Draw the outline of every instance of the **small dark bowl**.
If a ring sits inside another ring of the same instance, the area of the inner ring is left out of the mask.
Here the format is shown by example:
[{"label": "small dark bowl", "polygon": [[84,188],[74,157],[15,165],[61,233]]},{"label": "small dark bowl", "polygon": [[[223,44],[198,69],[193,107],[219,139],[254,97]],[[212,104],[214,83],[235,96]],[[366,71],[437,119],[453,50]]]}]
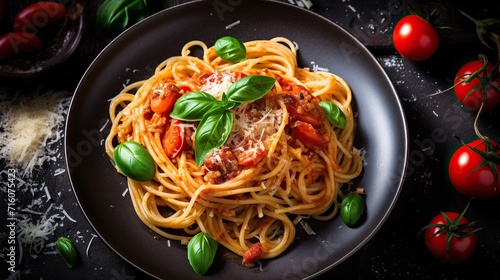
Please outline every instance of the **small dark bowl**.
[{"label": "small dark bowl", "polygon": [[55,68],[65,62],[75,51],[80,43],[83,32],[84,22],[84,5],[77,1],[73,1],[67,8],[68,12],[64,21],[56,26],[51,26],[48,31],[40,35],[44,44],[43,48],[40,52],[19,55],[0,62],[0,77],[26,79],[40,76],[44,73]]}]

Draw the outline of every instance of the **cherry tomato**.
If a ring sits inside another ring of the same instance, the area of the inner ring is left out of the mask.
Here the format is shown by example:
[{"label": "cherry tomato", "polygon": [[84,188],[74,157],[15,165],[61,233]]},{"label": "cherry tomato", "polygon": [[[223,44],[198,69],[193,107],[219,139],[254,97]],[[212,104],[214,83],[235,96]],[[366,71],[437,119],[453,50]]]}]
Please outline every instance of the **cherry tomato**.
[{"label": "cherry tomato", "polygon": [[[298,100],[290,95],[284,95],[283,99],[285,103],[287,109],[292,117],[296,119],[310,124],[315,127],[321,127],[323,118],[321,113],[320,108],[315,106],[313,110],[304,108],[306,105],[301,104],[301,100]],[[306,94],[301,96],[307,96]]]},{"label": "cherry tomato", "polygon": [[247,76],[245,73],[241,72],[235,72],[237,71],[233,72],[234,80],[236,81]]},{"label": "cherry tomato", "polygon": [[184,150],[186,146],[185,135],[185,128],[182,126],[183,122],[179,120],[175,119],[171,119],[170,125],[162,140],[162,144],[166,154],[170,158],[175,158],[178,154]]},{"label": "cherry tomato", "polygon": [[172,84],[164,83],[158,83],[153,89],[153,93],[151,97],[151,110],[158,114],[165,113],[168,115],[171,111],[177,99],[181,96],[179,88]]},{"label": "cherry tomato", "polygon": [[421,61],[429,59],[436,51],[439,45],[439,37],[436,31],[428,21],[416,15],[409,15],[400,19],[394,27],[393,36],[393,43],[397,51],[405,58],[412,61]]},{"label": "cherry tomato", "polygon": [[36,52],[42,49],[42,43],[41,39],[37,36],[33,34],[21,32],[11,32],[0,37],[0,60],[4,60],[15,56],[19,54],[26,53],[31,53]]},{"label": "cherry tomato", "polygon": [[259,242],[253,244],[251,248],[246,251],[243,256],[243,259],[242,264],[249,268],[254,266],[257,261],[263,256],[262,244]]},{"label": "cherry tomato", "polygon": [[[477,242],[477,235],[467,219],[456,212],[442,212],[434,217],[429,223],[424,232],[425,244],[428,250],[436,259],[445,263],[454,264],[458,264],[463,263],[469,259],[473,254],[475,250]],[[451,234],[451,239],[447,240],[447,239]]]},{"label": "cherry tomato", "polygon": [[192,92],[192,89],[190,87],[186,86],[179,86],[179,90],[181,94],[185,94],[189,92]]},{"label": "cherry tomato", "polygon": [[[480,199],[488,199],[500,195],[500,163],[499,165],[500,152],[495,142],[491,141],[486,145],[484,140],[476,139],[468,144],[460,147],[454,152],[449,162],[449,176],[453,185],[459,192],[468,197]],[[477,149],[478,153],[472,149]]]},{"label": "cherry tomato", "polygon": [[292,135],[300,141],[307,147],[314,149],[324,149],[328,145],[329,139],[327,136],[323,135],[316,129],[310,124],[302,121],[295,121],[291,126],[292,131]]},{"label": "cherry tomato", "polygon": [[[455,77],[455,88],[454,86],[455,95],[462,104],[469,109],[477,111],[480,107],[483,100],[483,90],[481,87],[476,89],[482,82],[479,80],[484,77],[484,72],[480,72],[478,76],[482,78],[474,78],[469,82],[462,82],[466,80],[483,66],[483,62],[479,60],[474,60],[465,64],[460,68]],[[483,106],[483,110],[487,111],[496,107],[500,102],[500,91],[490,86],[492,85],[498,88],[500,87],[500,76],[497,76],[490,84],[486,84],[486,100]],[[486,73],[488,77],[495,67],[489,62],[486,67]]]},{"label": "cherry tomato", "polygon": [[315,127],[320,127],[323,125],[324,115],[323,109],[319,107],[318,103],[320,100],[312,95],[307,89],[306,87],[285,80],[279,79],[279,82],[283,91],[283,100],[291,117],[298,120],[308,123]]},{"label": "cherry tomato", "polygon": [[256,149],[240,151],[236,154],[237,160],[239,165],[244,166],[254,166],[262,160],[267,155],[265,150],[263,149],[257,148],[259,149]]},{"label": "cherry tomato", "polygon": [[14,21],[13,30],[16,32],[22,32],[37,33],[40,28],[58,23],[65,18],[67,12],[65,7],[62,3],[43,1],[39,1],[41,2],[36,2],[24,8],[15,16]]}]

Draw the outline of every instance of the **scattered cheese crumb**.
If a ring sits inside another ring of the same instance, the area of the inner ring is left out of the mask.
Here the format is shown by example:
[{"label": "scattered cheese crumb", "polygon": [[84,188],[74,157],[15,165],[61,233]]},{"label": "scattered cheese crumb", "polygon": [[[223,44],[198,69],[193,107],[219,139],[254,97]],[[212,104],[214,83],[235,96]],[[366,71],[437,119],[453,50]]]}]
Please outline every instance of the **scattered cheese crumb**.
[{"label": "scattered cheese crumb", "polygon": [[67,210],[62,209],[62,213],[71,221],[75,223],[78,221],[75,220],[70,216],[69,215],[66,211]]},{"label": "scattered cheese crumb", "polygon": [[301,0],[301,1],[305,6],[307,9],[311,9],[313,5],[312,1],[310,0]]},{"label": "scattered cheese crumb", "polygon": [[295,0],[297,1],[292,0],[288,0],[289,3],[292,4],[296,5],[302,8],[312,9],[313,4],[311,0]]},{"label": "scattered cheese crumb", "polygon": [[303,220],[301,220],[300,223],[301,225],[308,235],[316,235],[316,232],[310,227],[308,223]]},{"label": "scattered cheese crumb", "polygon": [[235,26],[239,24],[240,24],[240,20],[238,20],[226,26],[226,29],[230,29]]},{"label": "scattered cheese crumb", "polygon": [[91,245],[94,238],[98,236],[94,234],[92,234],[92,236],[88,244],[86,251],[86,255],[88,258],[89,254],[89,250],[90,246]]},{"label": "scattered cheese crumb", "polygon": [[46,194],[47,198],[46,202],[50,201],[51,200],[51,196],[47,187],[46,185],[44,188],[44,190]]},{"label": "scattered cheese crumb", "polygon": [[126,197],[124,196],[128,193],[129,189],[127,188],[123,191],[122,196],[122,197]]},{"label": "scattered cheese crumb", "polygon": [[58,169],[54,171],[54,176],[57,176],[63,174],[65,171],[66,170],[62,168],[58,168]]}]

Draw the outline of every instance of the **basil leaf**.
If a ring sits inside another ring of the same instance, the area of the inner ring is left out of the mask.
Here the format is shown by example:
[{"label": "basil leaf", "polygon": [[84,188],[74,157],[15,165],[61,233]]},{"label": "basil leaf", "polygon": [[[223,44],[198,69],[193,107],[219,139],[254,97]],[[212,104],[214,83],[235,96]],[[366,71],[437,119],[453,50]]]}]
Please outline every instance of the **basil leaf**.
[{"label": "basil leaf", "polygon": [[365,209],[365,204],[363,199],[358,193],[351,192],[346,195],[342,200],[340,210],[341,216],[345,224],[350,227],[354,226],[363,213]]},{"label": "basil leaf", "polygon": [[202,119],[205,113],[216,107],[220,107],[221,105],[216,98],[209,94],[204,92],[191,92],[181,96],[176,102],[172,111],[170,117],[181,120],[190,121],[198,121]]},{"label": "basil leaf", "polygon": [[214,45],[214,49],[217,55],[222,59],[227,62],[233,63],[237,63],[246,60],[246,48],[242,42],[235,38],[231,36],[227,36],[220,38],[216,41]]},{"label": "basil leaf", "polygon": [[250,75],[238,80],[229,87],[226,93],[223,93],[220,101],[206,92],[193,92],[183,95],[177,100],[169,117],[186,121],[200,121],[196,130],[195,137],[195,154],[197,166],[201,166],[205,160],[206,154],[224,144],[228,137],[232,127],[234,116],[230,110],[238,106],[243,102],[248,102],[256,100],[262,97],[272,89],[276,81],[273,77],[254,75]]},{"label": "basil leaf", "polygon": [[323,109],[328,120],[332,125],[341,129],[345,128],[347,124],[347,120],[344,114],[340,108],[333,103],[328,101],[319,101],[319,106]]},{"label": "basil leaf", "polygon": [[221,102],[222,106],[228,110],[230,110],[239,106],[240,104],[241,103],[230,102],[228,98],[228,95],[224,92],[222,93]]},{"label": "basil leaf", "polygon": [[127,141],[118,145],[115,149],[113,154],[113,158],[116,165],[120,171],[126,176],[134,180],[139,181],[147,181],[152,180],[156,172],[156,166],[154,160],[147,150],[140,144],[136,142],[132,141]]},{"label": "basil leaf", "polygon": [[217,242],[209,235],[205,233],[201,232],[193,237],[189,242],[187,246],[188,259],[193,270],[200,276],[206,273],[209,268],[213,262],[217,251]]},{"label": "basil leaf", "polygon": [[146,0],[105,0],[97,10],[96,21],[96,26],[97,36],[104,41],[109,42],[126,29],[141,20],[149,16],[149,9]]},{"label": "basil leaf", "polygon": [[56,241],[56,250],[59,255],[60,255],[66,264],[69,269],[73,268],[76,264],[78,260],[78,256],[76,248],[73,243],[72,240],[64,236],[60,236]]},{"label": "basil leaf", "polygon": [[228,137],[231,130],[234,118],[232,112],[223,108],[216,108],[206,113],[202,120],[200,122],[195,133],[195,156],[197,165],[201,166],[205,160],[206,155],[215,148],[217,148],[224,144]]},{"label": "basil leaf", "polygon": [[273,87],[276,81],[273,77],[258,75],[250,75],[238,80],[229,87],[226,93],[228,97],[228,102],[238,103],[249,102],[259,99],[269,92]]}]

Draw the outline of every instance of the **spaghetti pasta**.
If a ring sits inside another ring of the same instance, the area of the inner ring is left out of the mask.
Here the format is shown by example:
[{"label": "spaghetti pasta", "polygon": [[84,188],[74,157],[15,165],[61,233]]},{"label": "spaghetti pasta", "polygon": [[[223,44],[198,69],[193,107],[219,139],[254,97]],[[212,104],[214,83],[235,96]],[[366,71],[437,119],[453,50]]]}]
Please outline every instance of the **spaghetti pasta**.
[{"label": "spaghetti pasta", "polygon": [[[201,231],[208,233],[220,244],[243,257],[243,263],[249,267],[259,258],[273,258],[284,252],[294,240],[296,232],[294,218],[301,215],[307,215],[319,220],[329,220],[337,215],[340,200],[343,196],[341,186],[359,176],[362,170],[362,154],[353,145],[355,123],[350,87],[341,77],[327,72],[315,72],[297,66],[297,48],[289,39],[279,37],[269,40],[246,41],[246,60],[236,63],[228,63],[221,59],[213,48],[200,41],[186,43],[179,56],[170,57],[159,64],[150,78],[127,86],[111,101],[109,111],[112,127],[106,142],[106,151],[112,160],[115,146],[127,140],[137,141],[147,149],[156,163],[157,168],[154,180],[143,182],[128,179],[128,186],[135,211],[144,224],[161,236],[187,244],[191,236]],[[259,100],[242,104],[232,110],[235,116],[228,140],[208,154],[203,165],[198,166],[195,160],[193,139],[198,123],[171,119],[168,114],[155,112],[155,98],[181,95],[194,91],[203,91],[219,99],[232,83],[246,75],[262,75],[274,77],[276,82],[272,90]],[[333,127],[318,106],[319,101],[331,102],[340,108],[348,121],[344,129]],[[190,55],[194,48],[201,48],[203,55],[199,57]]]}]

